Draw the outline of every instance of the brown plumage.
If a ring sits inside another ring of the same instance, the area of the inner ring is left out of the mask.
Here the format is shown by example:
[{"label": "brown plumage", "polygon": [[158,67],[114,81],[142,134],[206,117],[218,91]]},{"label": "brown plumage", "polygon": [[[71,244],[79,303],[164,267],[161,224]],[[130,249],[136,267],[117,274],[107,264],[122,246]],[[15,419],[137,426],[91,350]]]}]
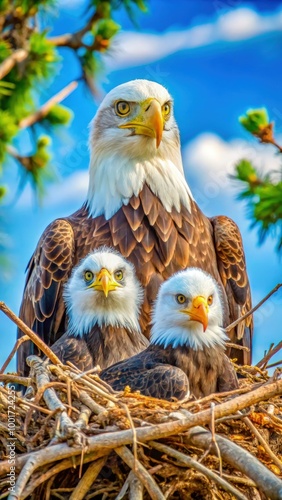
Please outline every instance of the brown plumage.
[{"label": "brown plumage", "polygon": [[116,364],[101,372],[100,377],[116,390],[122,390],[129,385],[132,391],[138,390],[145,395],[169,400],[173,398],[182,399],[189,393],[198,398],[206,396],[212,393],[228,391],[238,388],[237,376],[231,362],[224,352],[225,348],[224,344],[227,337],[220,326],[222,321],[222,304],[219,290],[214,280],[208,275],[199,269],[191,268],[178,273],[161,285],[154,310],[152,332],[152,343],[147,349],[131,358]]},{"label": "brown plumage", "polygon": [[180,346],[175,349],[170,346],[166,348],[159,345],[150,345],[147,349],[124,362],[120,362],[101,372],[100,377],[110,385],[114,390],[121,391],[128,385],[132,391],[140,391],[141,394],[162,399],[171,400],[175,398],[179,400],[184,399],[188,393],[198,398],[204,397],[212,393],[229,391],[238,388],[238,383],[235,371],[229,359],[225,354],[223,348],[212,348],[205,347],[200,351],[196,351],[185,346]]},{"label": "brown plumage", "polygon": [[[149,338],[150,311],[160,284],[175,272],[190,266],[197,266],[209,272],[223,288],[224,324],[226,326],[251,307],[250,291],[241,236],[238,228],[232,220],[223,216],[207,219],[193,200],[188,187],[183,177],[178,134],[172,111],[162,118],[162,139],[157,149],[152,134],[149,138],[136,122],[139,115],[123,131],[119,121],[124,124],[125,119],[118,116],[112,103],[117,101],[118,97],[125,100],[129,88],[132,114],[137,114],[140,106],[145,118],[151,101],[167,102],[172,106],[167,91],[160,85],[142,80],[137,80],[116,88],[105,98],[95,118],[93,132],[89,190],[87,201],[83,207],[71,216],[55,220],[46,228],[29,263],[25,288],[19,316],[48,344],[52,345],[66,330],[66,319],[62,293],[63,286],[69,277],[72,269],[88,252],[103,245],[114,247],[135,266],[137,275],[145,289],[145,297],[140,319],[142,331]],[[251,346],[252,322],[250,317],[231,332],[230,337],[233,342]],[[27,342],[21,346],[18,356],[18,370],[22,373],[25,366],[25,359],[35,348]],[[240,363],[250,362],[250,354],[238,349],[234,354]],[[120,157],[122,166],[127,161],[124,173],[117,169]],[[144,154],[146,161],[143,166],[140,154]],[[117,136],[113,144],[113,128]],[[136,102],[131,96],[136,90]],[[154,127],[161,127],[158,121]],[[109,189],[109,197],[104,189]],[[141,173],[144,179],[140,184]],[[165,112],[156,110],[156,114]],[[145,171],[140,173],[141,166]]]},{"label": "brown plumage", "polygon": [[148,346],[148,341],[141,332],[138,319],[143,296],[143,291],[136,277],[134,267],[113,249],[102,247],[81,260],[74,269],[70,278],[64,288],[64,299],[66,306],[68,321],[67,331],[52,345],[52,349],[65,365],[68,360],[83,372],[99,365],[102,370],[119,361],[126,359],[143,350]]},{"label": "brown plumage", "polygon": [[52,350],[65,365],[68,360],[83,372],[91,369],[98,365],[102,369],[109,367],[115,363],[131,357],[145,349],[147,345],[146,339],[138,332],[132,332],[125,328],[109,326],[101,326],[95,325],[89,333],[78,336],[74,336],[67,331],[52,346]]}]

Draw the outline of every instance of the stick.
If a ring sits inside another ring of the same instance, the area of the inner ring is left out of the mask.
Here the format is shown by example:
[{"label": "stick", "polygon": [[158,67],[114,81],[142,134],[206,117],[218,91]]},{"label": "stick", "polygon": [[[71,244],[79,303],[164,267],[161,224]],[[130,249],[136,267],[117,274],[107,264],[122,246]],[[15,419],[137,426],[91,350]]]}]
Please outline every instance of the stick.
[{"label": "stick", "polygon": [[47,115],[54,105],[62,101],[71,93],[76,89],[78,85],[78,81],[73,81],[70,83],[60,91],[52,97],[33,114],[26,117],[19,122],[19,126],[21,129],[26,128],[33,125],[37,122],[40,121]]},{"label": "stick", "polygon": [[275,347],[271,346],[269,350],[263,358],[258,362],[256,366],[260,368],[265,366],[274,354],[276,354],[282,347],[282,341],[280,341]]},{"label": "stick", "polygon": [[282,473],[282,463],[279,459],[273,452],[263,437],[253,424],[248,417],[243,417],[243,419],[242,419],[256,437],[263,447],[268,455],[269,455],[271,459],[278,467],[281,471]]},{"label": "stick", "polygon": [[159,487],[153,478],[145,468],[133,455],[125,445],[121,447],[115,448],[115,451],[129,467],[133,470],[135,475],[141,482],[147,490],[151,499],[154,500],[165,500],[165,498],[161,491]]},{"label": "stick", "polygon": [[86,471],[73,491],[68,500],[83,500],[96,479],[101,470],[107,461],[108,455],[106,455],[91,463]]},{"label": "stick", "polygon": [[[261,463],[247,451],[234,443],[221,436],[217,436],[217,442],[221,452],[223,459],[241,472],[246,475],[254,481],[259,489],[260,489],[265,493],[266,497],[272,500],[277,500],[282,499],[282,481],[273,474]],[[187,433],[183,438],[184,443],[204,449],[209,447],[211,438],[210,433],[204,429],[197,426],[187,432]],[[215,448],[212,448],[210,453],[217,454]]]},{"label": "stick", "polygon": [[176,459],[179,463],[189,467],[189,468],[193,468],[215,482],[225,490],[236,498],[240,500],[247,500],[247,497],[244,495],[236,488],[231,485],[225,480],[214,472],[195,460],[172,448],[162,443],[154,441],[149,441],[149,445],[158,450]]},{"label": "stick", "polygon": [[0,374],[3,374],[5,370],[9,364],[13,357],[16,352],[22,343],[30,339],[29,338],[27,335],[25,335],[18,339],[17,340],[11,352],[0,370]]},{"label": "stick", "polygon": [[54,365],[62,364],[58,357],[54,354],[52,350],[41,340],[39,336],[32,331],[19,317],[15,315],[11,309],[3,302],[1,300],[0,305],[0,310],[2,310],[6,316],[14,322],[22,332],[30,338],[33,342],[51,361]]},{"label": "stick", "polygon": [[225,328],[226,332],[227,332],[231,331],[234,327],[253,313],[265,302],[276,292],[278,291],[278,290],[282,285],[282,283],[280,283],[275,286],[260,302],[249,311]]},{"label": "stick", "polygon": [[[150,440],[155,440],[168,437],[173,434],[182,433],[195,426],[206,425],[210,423],[210,408],[183,418],[182,420],[172,421],[147,427],[137,428],[136,433],[137,441],[143,443]],[[259,402],[264,401],[282,394],[282,380],[278,380],[270,384],[264,384],[257,389],[220,404],[215,407],[214,412],[215,419],[231,415],[243,409]],[[88,453],[101,450],[108,451],[121,446],[132,444],[132,429],[120,431],[89,437],[88,442]],[[49,463],[80,454],[82,449],[75,448],[63,443],[45,449],[32,452],[32,456],[36,457],[37,467],[40,467]],[[27,461],[30,454],[26,454],[16,458],[16,470],[21,469]],[[6,474],[11,469],[8,460],[0,462],[0,476]],[[262,466],[266,473],[271,475],[277,481],[276,476]]]},{"label": "stick", "polygon": [[0,64],[0,80],[2,80],[12,69],[16,64],[21,62],[26,59],[28,55],[28,51],[24,49],[19,49],[15,51]]}]

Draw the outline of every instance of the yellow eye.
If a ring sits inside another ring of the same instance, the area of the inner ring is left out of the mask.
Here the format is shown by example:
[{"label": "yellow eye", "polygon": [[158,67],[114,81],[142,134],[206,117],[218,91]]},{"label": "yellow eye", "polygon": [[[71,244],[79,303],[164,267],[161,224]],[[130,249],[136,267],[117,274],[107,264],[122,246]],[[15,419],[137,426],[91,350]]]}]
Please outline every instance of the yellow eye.
[{"label": "yellow eye", "polygon": [[116,280],[117,281],[121,281],[123,278],[123,272],[120,270],[119,270],[115,272],[114,276]]},{"label": "yellow eye", "polygon": [[90,282],[92,279],[93,281],[94,275],[91,271],[85,271],[84,274],[84,278],[86,282]]},{"label": "yellow eye", "polygon": [[129,114],[130,110],[130,105],[128,102],[124,101],[118,101],[115,105],[115,109],[116,113],[120,116],[125,116]]},{"label": "yellow eye", "polygon": [[171,105],[169,103],[165,103],[162,108],[164,116],[168,116],[170,113],[171,109]]},{"label": "yellow eye", "polygon": [[211,305],[213,302],[213,297],[214,296],[210,295],[207,300],[208,305]]},{"label": "yellow eye", "polygon": [[186,297],[184,295],[180,294],[179,293],[176,297],[177,302],[180,304],[184,304],[186,301]]}]

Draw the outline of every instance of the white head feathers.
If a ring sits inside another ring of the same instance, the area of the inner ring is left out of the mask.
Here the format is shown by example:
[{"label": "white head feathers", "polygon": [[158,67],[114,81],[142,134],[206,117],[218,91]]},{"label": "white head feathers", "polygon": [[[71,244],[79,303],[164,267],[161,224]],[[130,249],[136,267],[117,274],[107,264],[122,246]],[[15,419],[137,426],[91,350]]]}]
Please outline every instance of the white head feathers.
[{"label": "white head feathers", "polygon": [[[204,346],[209,347],[224,346],[225,341],[229,339],[222,328],[223,314],[223,309],[219,287],[213,278],[205,272],[196,268],[189,268],[177,273],[161,285],[155,305],[153,313],[153,322],[151,337],[151,343],[160,344],[166,347],[170,345],[175,348],[186,345],[195,350],[202,350]],[[206,307],[208,324],[205,332],[202,324],[198,321],[192,320],[189,315],[188,311],[192,310],[192,303],[197,297],[201,297],[206,304],[211,304]],[[185,300],[181,297],[182,304],[178,303],[179,295],[185,297]]]},{"label": "white head feathers", "polygon": [[[69,321],[68,330],[70,334],[77,335],[81,335],[88,333],[95,324],[101,327],[106,325],[110,325],[114,327],[124,327],[132,331],[140,332],[140,328],[138,320],[140,308],[143,300],[143,290],[135,274],[134,266],[123,258],[120,254],[113,249],[105,247],[103,247],[90,254],[75,267],[69,280],[65,286],[64,295]],[[118,271],[122,271],[123,276],[118,287],[114,291],[110,291],[107,298],[103,292],[89,286],[85,278],[89,272],[93,274],[94,279],[102,269],[106,269],[112,275]]]},{"label": "white head feathers", "polygon": [[[123,204],[127,204],[133,195],[138,196],[146,182],[153,192],[160,200],[167,211],[171,211],[173,207],[180,211],[181,205],[185,206],[189,211],[192,195],[184,177],[182,163],[178,128],[173,115],[173,105],[171,96],[165,88],[158,83],[145,80],[134,80],[118,86],[108,93],[101,104],[93,121],[90,142],[91,153],[89,186],[87,198],[87,205],[91,216],[95,217],[103,214],[107,220],[114,215]],[[145,123],[147,110],[143,105],[151,100],[157,101],[160,110],[168,102],[170,111],[163,121],[162,139],[158,148],[155,139],[139,132],[134,127],[126,128],[119,127],[140,118],[139,123]],[[128,103],[130,110],[125,116],[121,116],[117,113],[116,104],[120,101]]]}]

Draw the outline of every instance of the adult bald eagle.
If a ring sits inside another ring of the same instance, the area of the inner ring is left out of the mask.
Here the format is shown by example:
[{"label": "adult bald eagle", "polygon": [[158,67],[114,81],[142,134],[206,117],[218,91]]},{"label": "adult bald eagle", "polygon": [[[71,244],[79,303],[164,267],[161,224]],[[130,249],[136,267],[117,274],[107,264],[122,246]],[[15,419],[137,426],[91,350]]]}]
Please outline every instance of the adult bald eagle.
[{"label": "adult bald eagle", "polygon": [[[72,215],[55,220],[44,231],[28,265],[26,283],[19,316],[48,344],[52,345],[66,330],[66,318],[62,290],[74,266],[91,251],[103,245],[114,247],[134,264],[138,278],[145,289],[145,296],[140,319],[142,331],[148,338],[151,306],[161,283],[175,272],[190,266],[197,266],[209,272],[222,286],[224,305],[224,326],[230,323],[251,307],[250,291],[241,236],[238,228],[232,220],[223,216],[207,219],[195,202],[183,174],[178,127],[174,119],[172,98],[166,89],[157,83],[145,80],[135,80],[116,87],[103,100],[93,121],[91,136],[90,178],[87,198],[83,206]],[[252,323],[250,318],[233,329],[230,335],[232,341],[251,346]],[[25,357],[34,350],[34,346],[24,342],[18,353],[18,371],[25,374]],[[250,362],[250,353],[237,350],[234,354],[240,362]]]},{"label": "adult bald eagle", "polygon": [[206,396],[212,393],[232,390],[238,387],[237,376],[229,358],[225,354],[225,342],[228,338],[221,327],[223,319],[223,312],[219,289],[215,281],[211,276],[199,269],[191,268],[177,273],[161,285],[153,314],[153,324],[151,334],[151,344],[147,349],[131,358],[116,364],[101,372],[100,377],[116,390],[123,390],[128,384],[132,391],[139,390],[142,394],[169,400],[173,398],[183,399],[189,392],[198,398]]},{"label": "adult bald eagle", "polygon": [[87,256],[73,271],[71,277],[65,286],[64,297],[66,305],[68,320],[68,327],[66,333],[52,345],[52,349],[64,364],[69,361],[83,371],[88,370],[99,364],[102,370],[143,350],[148,346],[148,341],[143,335],[139,325],[138,318],[143,297],[143,291],[136,277],[133,265],[128,262],[112,249],[103,248]]}]

